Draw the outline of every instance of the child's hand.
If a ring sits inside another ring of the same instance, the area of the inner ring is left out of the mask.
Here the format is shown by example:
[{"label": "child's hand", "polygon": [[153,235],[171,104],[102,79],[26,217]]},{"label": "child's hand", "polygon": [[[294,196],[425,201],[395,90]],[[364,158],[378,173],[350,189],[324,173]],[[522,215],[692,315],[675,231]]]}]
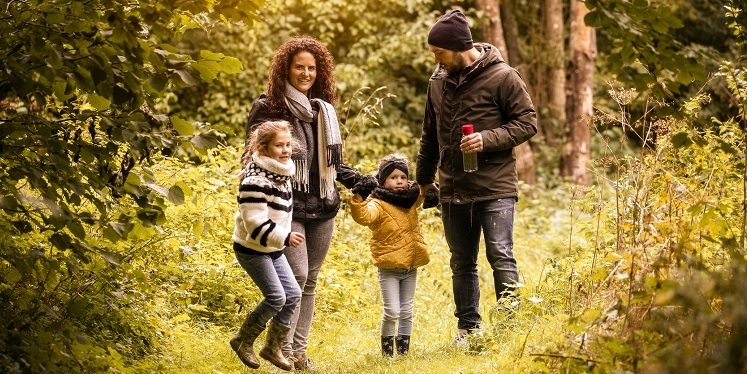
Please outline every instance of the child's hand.
[{"label": "child's hand", "polygon": [[299,245],[305,240],[305,236],[301,233],[297,232],[291,232],[289,235],[289,245],[295,247]]},{"label": "child's hand", "polygon": [[370,175],[365,175],[355,185],[351,190],[355,195],[359,195],[364,201],[368,196],[378,185],[376,178]]}]

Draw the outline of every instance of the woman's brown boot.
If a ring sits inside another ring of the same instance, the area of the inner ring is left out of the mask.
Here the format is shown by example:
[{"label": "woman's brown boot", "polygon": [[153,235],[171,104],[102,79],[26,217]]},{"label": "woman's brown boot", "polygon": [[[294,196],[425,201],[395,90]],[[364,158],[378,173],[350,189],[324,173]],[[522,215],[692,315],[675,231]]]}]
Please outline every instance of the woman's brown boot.
[{"label": "woman's brown boot", "polygon": [[310,358],[307,357],[305,353],[294,354],[294,364],[295,370],[300,371],[314,371],[316,370]]}]

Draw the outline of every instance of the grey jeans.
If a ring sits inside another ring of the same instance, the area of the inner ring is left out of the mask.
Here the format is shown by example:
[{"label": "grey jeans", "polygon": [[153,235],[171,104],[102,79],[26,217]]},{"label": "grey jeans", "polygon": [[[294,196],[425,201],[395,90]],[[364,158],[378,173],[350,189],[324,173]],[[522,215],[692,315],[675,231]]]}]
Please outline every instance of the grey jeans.
[{"label": "grey jeans", "polygon": [[378,274],[383,304],[383,312],[381,330],[381,337],[396,336],[411,336],[413,325],[413,309],[417,279],[417,269],[379,269]]},{"label": "grey jeans", "polygon": [[300,221],[292,220],[292,231],[303,233],[307,239],[298,247],[287,247],[284,252],[302,292],[301,300],[296,307],[291,320],[291,328],[283,348],[283,352],[291,352],[295,354],[305,354],[308,343],[309,334],[315,307],[315,291],[320,270],[328,252],[334,228],[334,218],[326,220],[316,220]]}]

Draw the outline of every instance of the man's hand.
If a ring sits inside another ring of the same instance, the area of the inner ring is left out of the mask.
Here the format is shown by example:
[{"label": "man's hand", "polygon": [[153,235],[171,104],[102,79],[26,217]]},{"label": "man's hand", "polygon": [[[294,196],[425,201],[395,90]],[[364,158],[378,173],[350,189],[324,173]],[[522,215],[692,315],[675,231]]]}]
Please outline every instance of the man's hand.
[{"label": "man's hand", "polygon": [[419,186],[420,192],[420,196],[425,196],[427,192],[431,190],[435,190],[437,193],[439,190],[439,189],[435,182],[427,185],[421,185]]},{"label": "man's hand", "polygon": [[467,154],[479,152],[483,151],[483,141],[481,133],[472,133],[474,134],[467,135],[462,137],[460,145],[460,148],[462,152]]}]

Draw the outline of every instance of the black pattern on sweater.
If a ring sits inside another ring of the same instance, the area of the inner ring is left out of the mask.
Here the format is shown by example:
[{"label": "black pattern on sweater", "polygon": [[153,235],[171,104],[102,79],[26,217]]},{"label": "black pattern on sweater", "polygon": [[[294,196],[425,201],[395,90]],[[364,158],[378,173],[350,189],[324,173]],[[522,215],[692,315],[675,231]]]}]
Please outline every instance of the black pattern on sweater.
[{"label": "black pattern on sweater", "polygon": [[292,200],[293,194],[290,181],[294,168],[292,163],[282,163],[266,156],[259,155],[255,153],[252,157],[252,161],[244,167],[244,174],[237,197],[239,209],[235,217],[235,223],[233,238],[234,242],[239,244],[244,254],[267,253],[281,250],[286,244],[291,224]]}]

